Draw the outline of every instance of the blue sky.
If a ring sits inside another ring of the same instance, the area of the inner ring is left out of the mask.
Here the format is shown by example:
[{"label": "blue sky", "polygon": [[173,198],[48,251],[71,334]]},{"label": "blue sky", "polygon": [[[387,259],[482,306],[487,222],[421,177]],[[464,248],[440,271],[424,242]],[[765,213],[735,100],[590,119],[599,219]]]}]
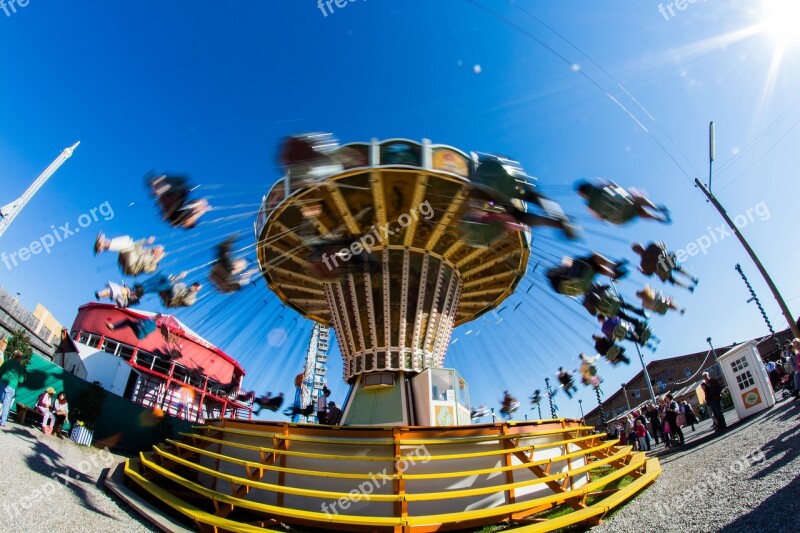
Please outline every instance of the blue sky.
[{"label": "blue sky", "polygon": [[[164,263],[168,270],[194,269],[200,279],[216,239],[238,230],[244,246],[253,240],[252,227],[260,197],[280,175],[274,153],[281,137],[299,131],[332,131],[345,142],[394,137],[427,138],[463,149],[510,154],[587,228],[584,242],[572,246],[547,231],[536,233],[532,263],[550,264],[564,254],[595,249],[608,255],[632,258],[626,243],[662,238],[673,248],[685,248],[723,222],[690,182],[697,176],[707,179],[707,122],[717,121],[717,173],[713,188],[732,216],[763,206],[743,230],[773,276],[794,314],[800,313],[799,255],[795,246],[800,136],[798,98],[800,48],[762,25],[767,7],[760,1],[709,0],[661,15],[658,2],[491,0],[377,0],[352,2],[324,17],[313,0],[217,2],[49,3],[34,1],[8,16],[0,9],[0,204],[13,200],[63,148],[80,139],[82,145],[21,214],[0,241],[0,252],[13,253],[67,222],[74,228],[79,216],[108,201],[114,218],[97,222],[10,270],[0,262],[0,283],[30,308],[41,301],[66,325],[107,279],[120,280],[112,256],[92,258],[91,245],[96,232],[155,236],[173,251]],[[496,406],[504,388],[525,398],[561,365],[576,367],[578,352],[591,350],[592,320],[578,304],[531,286],[525,279],[499,324],[495,314],[456,329],[446,364],[458,369],[471,385],[472,403]],[[765,334],[766,327],[733,265],[740,261],[777,328],[786,325],[762,280],[733,236],[688,259],[686,266],[702,279],[696,294],[669,288],[688,313],[652,320],[662,345],[652,359],[705,349],[708,335],[719,345]],[[211,296],[202,306],[176,315],[241,361],[248,372],[247,387],[292,393],[291,377],[300,370],[311,324],[278,304],[262,283],[232,297]],[[675,221],[670,227],[641,221],[620,229],[592,221],[571,188],[575,181],[597,175],[643,189],[672,210]],[[186,172],[219,209],[206,220],[225,220],[185,233],[161,224],[141,180],[150,169]],[[639,365],[615,368],[600,367],[609,392],[636,373]],[[334,398],[341,401],[346,391],[337,352],[332,354],[329,375]],[[578,416],[578,402],[557,398],[562,415]],[[646,281],[634,273],[620,289],[630,295]],[[588,408],[596,404],[591,390],[579,393]],[[797,12],[778,17],[796,23]]]}]

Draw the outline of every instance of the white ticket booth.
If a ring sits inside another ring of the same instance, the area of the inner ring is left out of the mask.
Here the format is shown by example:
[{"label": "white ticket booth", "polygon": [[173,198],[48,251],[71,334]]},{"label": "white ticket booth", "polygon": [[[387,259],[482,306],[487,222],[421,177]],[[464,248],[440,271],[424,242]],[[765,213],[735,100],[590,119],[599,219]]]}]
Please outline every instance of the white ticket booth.
[{"label": "white ticket booth", "polygon": [[428,368],[413,378],[412,383],[416,416],[416,425],[446,427],[461,425],[467,425],[471,423],[470,417],[468,387],[466,383],[454,369]]},{"label": "white ticket booth", "polygon": [[738,417],[742,419],[771,407],[776,403],[773,390],[767,373],[757,349],[755,341],[750,341],[733,348],[718,358],[719,363],[731,394]]}]

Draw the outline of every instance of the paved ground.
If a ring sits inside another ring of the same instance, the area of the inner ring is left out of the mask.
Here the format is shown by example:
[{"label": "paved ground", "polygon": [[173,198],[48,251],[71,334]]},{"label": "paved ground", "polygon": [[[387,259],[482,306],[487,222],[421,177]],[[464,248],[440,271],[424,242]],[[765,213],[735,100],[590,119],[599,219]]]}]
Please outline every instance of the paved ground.
[{"label": "paved ground", "polygon": [[697,425],[695,432],[684,429],[687,444],[668,450],[661,446],[654,448],[652,454],[658,456],[664,471],[655,483],[616,513],[602,526],[592,529],[593,533],[656,531],[660,533],[683,532],[767,533],[800,531],[800,401],[787,400],[777,404],[773,408],[741,422],[736,419],[735,412],[726,413],[729,429],[721,434],[712,433],[709,420]]},{"label": "paved ground", "polygon": [[0,431],[0,532],[40,532],[55,533],[66,532],[119,533],[156,531],[142,522],[134,513],[105,493],[99,480],[111,466],[122,459],[108,452],[75,444],[71,441],[45,435],[41,431],[9,422],[9,426]]}]

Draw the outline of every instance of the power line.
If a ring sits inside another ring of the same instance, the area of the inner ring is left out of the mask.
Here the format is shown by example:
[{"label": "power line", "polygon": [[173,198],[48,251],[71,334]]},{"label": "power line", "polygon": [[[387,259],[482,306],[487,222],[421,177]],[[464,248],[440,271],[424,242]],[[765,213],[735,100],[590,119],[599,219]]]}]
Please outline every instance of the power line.
[{"label": "power line", "polygon": [[681,172],[688,181],[694,186],[691,176],[670,152],[663,143],[654,136],[643,123],[639,120],[637,116],[625,107],[622,102],[604,88],[593,78],[565,56],[527,30],[515,23],[511,20],[484,6],[475,0],[464,0],[511,27],[549,51],[559,59],[570,67],[571,70],[582,76],[591,84],[604,94],[646,133],[651,139],[674,164]]}]

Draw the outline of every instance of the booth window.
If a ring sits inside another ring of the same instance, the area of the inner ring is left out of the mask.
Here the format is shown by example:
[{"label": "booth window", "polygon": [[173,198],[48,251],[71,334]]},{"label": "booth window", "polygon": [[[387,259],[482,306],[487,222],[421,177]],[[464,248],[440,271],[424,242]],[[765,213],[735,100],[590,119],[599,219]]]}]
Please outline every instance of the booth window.
[{"label": "booth window", "polygon": [[755,384],[754,379],[749,370],[745,372],[736,376],[737,382],[740,390],[744,390],[751,387]]},{"label": "booth window", "polygon": [[736,373],[741,372],[744,368],[748,367],[748,363],[746,357],[741,358],[731,363],[732,370]]},{"label": "booth window", "polygon": [[432,385],[431,390],[432,396],[432,400],[439,401],[455,401],[455,390],[454,375],[452,371],[440,369],[431,369],[431,381]]},{"label": "booth window", "polygon": [[376,373],[372,374],[365,374],[363,380],[363,385],[364,389],[376,387],[389,387],[394,385],[394,375],[390,373]]},{"label": "booth window", "polygon": [[457,398],[458,404],[467,409],[469,409],[469,405],[468,390],[466,382],[458,375],[458,384],[459,386]]}]

